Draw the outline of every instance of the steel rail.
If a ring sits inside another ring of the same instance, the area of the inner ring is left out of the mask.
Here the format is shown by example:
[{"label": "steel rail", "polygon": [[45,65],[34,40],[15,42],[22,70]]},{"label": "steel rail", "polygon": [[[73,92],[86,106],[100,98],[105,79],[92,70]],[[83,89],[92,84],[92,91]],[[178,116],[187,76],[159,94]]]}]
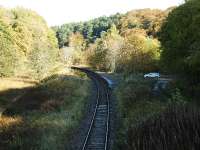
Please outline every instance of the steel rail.
[{"label": "steel rail", "polygon": [[109,137],[109,132],[110,114],[110,110],[109,93],[109,84],[107,80],[105,79],[100,75],[99,74],[89,70],[89,69],[84,68],[72,67],[72,69],[80,70],[81,71],[86,73],[94,82],[97,89],[97,100],[95,106],[95,108],[90,125],[85,138],[84,141],[83,145],[81,149],[82,150],[86,150],[87,146],[88,146],[88,142],[91,135],[92,129],[93,128],[97,113],[99,104],[100,96],[100,88],[103,88],[106,95],[107,108],[106,125],[105,139],[104,146],[104,150],[106,150],[108,149]]},{"label": "steel rail", "polygon": [[[86,136],[82,149],[82,150],[86,150],[85,149],[87,145],[88,140],[91,133],[92,128],[94,124],[94,119],[95,121],[96,114],[98,107],[99,103],[100,91],[98,86],[97,81],[95,81],[95,85],[97,89],[97,100],[95,108],[92,119],[90,125],[89,129]],[[94,79],[93,80],[94,82]]]},{"label": "steel rail", "polygon": [[109,89],[107,88],[106,96],[107,100],[107,105],[108,109],[107,116],[107,121],[106,134],[105,145],[104,150],[107,150],[108,144],[109,128],[110,114],[110,108],[109,95]]}]

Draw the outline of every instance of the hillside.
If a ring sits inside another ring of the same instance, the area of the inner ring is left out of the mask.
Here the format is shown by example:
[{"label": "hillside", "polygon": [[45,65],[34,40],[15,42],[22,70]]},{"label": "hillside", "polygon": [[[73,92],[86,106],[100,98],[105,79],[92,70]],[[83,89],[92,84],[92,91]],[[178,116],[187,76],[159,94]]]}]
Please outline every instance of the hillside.
[{"label": "hillside", "polygon": [[200,84],[200,45],[200,0],[187,0],[179,6],[169,8],[165,10],[155,9],[136,9],[123,14],[117,13],[110,16],[104,16],[83,22],[67,23],[59,26],[49,27],[44,19],[36,12],[22,7],[10,8],[0,7],[0,114],[0,149],[7,150],[25,150],[29,149],[46,150],[61,150],[73,148],[115,150],[198,150],[200,146],[200,114],[199,110],[200,106],[199,96]]}]

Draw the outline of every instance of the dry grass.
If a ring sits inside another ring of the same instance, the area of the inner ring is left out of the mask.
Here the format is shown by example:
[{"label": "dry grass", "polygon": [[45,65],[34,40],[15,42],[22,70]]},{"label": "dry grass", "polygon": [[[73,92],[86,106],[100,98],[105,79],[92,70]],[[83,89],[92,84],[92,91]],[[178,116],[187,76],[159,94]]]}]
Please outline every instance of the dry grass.
[{"label": "dry grass", "polygon": [[0,114],[12,103],[17,100],[25,93],[27,89],[32,87],[39,83],[38,82],[38,81],[30,79],[23,77],[14,77],[10,78],[0,78],[0,110]]},{"label": "dry grass", "polygon": [[45,102],[41,105],[40,110],[43,112],[49,112],[53,111],[58,108],[63,104],[64,104],[64,101],[50,100],[49,100]]},{"label": "dry grass", "polygon": [[29,89],[19,100],[10,105],[8,109],[2,115],[13,116],[15,119],[15,116],[20,116],[23,121],[18,123],[13,121],[13,126],[8,126],[7,131],[0,127],[0,131],[2,129],[0,136],[0,147],[2,147],[6,150],[18,150],[18,149],[22,150],[33,149],[42,150],[46,149],[51,150],[62,150],[66,149],[67,144],[70,140],[71,135],[74,130],[78,126],[79,122],[84,115],[85,107],[87,103],[88,95],[90,88],[89,80],[84,76],[80,77],[80,75],[60,75],[53,75],[43,80],[33,88]]},{"label": "dry grass", "polygon": [[6,128],[10,128],[9,127],[14,125],[18,125],[22,123],[22,118],[20,117],[8,117],[2,116],[4,117],[0,117],[0,128],[1,130]]},{"label": "dry grass", "polygon": [[0,88],[0,92],[1,92],[11,89],[21,89],[34,86],[38,83],[38,81],[30,79],[24,78],[18,78],[14,77],[16,78],[0,78],[0,83],[1,81]]},{"label": "dry grass", "polygon": [[151,118],[138,125],[133,126],[129,128],[127,132],[128,134],[128,138],[127,142],[126,147],[127,150],[163,150],[161,149],[168,150],[195,150],[199,149],[200,143],[200,114],[199,110],[193,107],[188,107],[181,105],[183,106],[171,106],[158,116],[154,117]]}]

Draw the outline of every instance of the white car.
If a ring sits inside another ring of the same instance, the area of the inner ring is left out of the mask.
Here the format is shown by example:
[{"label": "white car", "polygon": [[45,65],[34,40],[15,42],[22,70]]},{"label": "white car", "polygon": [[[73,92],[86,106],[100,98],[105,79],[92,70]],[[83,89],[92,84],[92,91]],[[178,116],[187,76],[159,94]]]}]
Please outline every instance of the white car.
[{"label": "white car", "polygon": [[159,78],[160,76],[160,74],[158,73],[147,73],[149,74],[145,74],[144,77],[145,78]]}]

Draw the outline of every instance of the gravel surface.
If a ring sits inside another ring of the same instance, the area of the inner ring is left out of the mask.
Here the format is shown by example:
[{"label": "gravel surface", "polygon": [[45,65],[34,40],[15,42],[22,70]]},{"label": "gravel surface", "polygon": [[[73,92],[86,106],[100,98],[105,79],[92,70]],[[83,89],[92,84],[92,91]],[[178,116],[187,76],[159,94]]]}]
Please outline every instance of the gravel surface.
[{"label": "gravel surface", "polygon": [[[91,95],[90,95],[88,104],[86,108],[86,111],[85,116],[81,122],[79,127],[74,133],[71,138],[71,140],[67,146],[66,145],[66,150],[81,150],[81,146],[83,145],[87,131],[88,131],[95,107],[97,94],[97,90],[93,81],[92,83],[91,81],[92,85]],[[110,150],[114,150],[113,147],[115,136],[115,131],[117,123],[116,100],[115,96],[113,93],[113,88],[110,93],[110,129],[109,142],[108,149]],[[117,81],[114,76],[113,78],[112,76],[105,73],[99,73],[102,75],[110,79],[115,82],[117,82]],[[113,85],[116,86],[117,84]]]},{"label": "gravel surface", "polygon": [[110,74],[102,72],[100,74],[113,82],[113,86],[110,92],[110,119],[111,117],[110,122],[110,131],[109,144],[108,149],[110,150],[114,150],[114,145],[116,132],[115,132],[117,128],[118,120],[117,109],[117,105],[116,96],[114,94],[114,90],[118,84],[120,80],[120,77],[122,76],[115,74]]},{"label": "gravel surface", "polygon": [[80,125],[79,127],[73,134],[71,138],[71,142],[70,140],[69,145],[66,146],[66,150],[80,150],[82,145],[83,145],[85,138],[86,135],[89,128],[90,124],[93,114],[95,107],[97,94],[97,90],[95,86],[94,82],[91,82],[92,86],[91,95],[90,95],[88,104],[86,108],[85,116],[81,122],[80,121]]}]

